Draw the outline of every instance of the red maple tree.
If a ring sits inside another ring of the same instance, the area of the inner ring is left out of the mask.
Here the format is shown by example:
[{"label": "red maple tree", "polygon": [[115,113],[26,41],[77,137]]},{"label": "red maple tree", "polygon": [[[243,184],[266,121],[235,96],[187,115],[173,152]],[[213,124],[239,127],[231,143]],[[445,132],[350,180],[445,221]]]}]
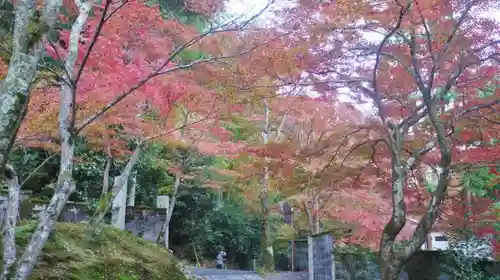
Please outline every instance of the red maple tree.
[{"label": "red maple tree", "polygon": [[[490,140],[497,139],[499,129],[497,112],[499,105],[498,62],[499,56],[498,23],[483,14],[487,9],[498,8],[498,1],[388,1],[370,2],[336,1],[332,3],[301,2],[300,7],[287,9],[287,16],[294,15],[295,20],[286,21],[286,27],[303,31],[296,43],[305,44],[309,50],[306,57],[309,68],[300,83],[315,85],[316,91],[327,98],[347,96],[357,103],[370,104],[375,110],[375,116],[360,123],[371,131],[365,139],[357,139],[356,149],[373,147],[374,153],[369,153],[362,175],[367,179],[357,181],[353,186],[360,185],[375,196],[387,199],[391,204],[383,203],[386,215],[381,215],[383,222],[376,221],[379,240],[383,279],[395,279],[399,273],[401,266],[422,244],[438,217],[439,209],[446,204],[447,196],[453,189],[450,185],[451,172],[465,168],[498,164],[498,145]],[[430,192],[423,186],[423,172],[428,165],[439,165],[437,187]],[[394,241],[404,235],[410,239],[410,244],[401,250],[394,247]],[[417,223],[412,230],[411,220]]]},{"label": "red maple tree", "polygon": [[[176,19],[164,20],[161,16],[157,6],[149,6],[141,1],[126,1],[122,3],[105,2],[94,7],[94,14],[88,21],[78,47],[78,58],[75,68],[77,72],[76,97],[76,130],[98,147],[113,147],[113,153],[123,153],[126,142],[117,135],[117,126],[129,136],[142,138],[155,137],[173,130],[184,120],[186,113],[206,116],[220,110],[224,103],[217,99],[217,93],[202,83],[201,77],[210,77],[215,70],[206,66],[194,67],[189,71],[191,61],[179,61],[183,54],[178,45],[190,47],[187,51],[207,55],[220,55],[225,49],[216,43],[229,35],[219,34],[206,38],[193,27],[183,24]],[[58,131],[57,124],[58,104],[52,101],[56,99],[60,88],[56,85],[39,84],[32,94],[28,116],[21,129],[18,139],[24,145],[34,145],[57,148]],[[59,42],[46,44],[47,54],[57,61],[67,56],[70,30],[61,28]],[[198,3],[192,0],[188,6],[193,9],[211,13],[217,3]],[[65,7],[71,13],[77,13],[75,5],[68,1]],[[61,15],[62,24],[68,23],[68,15]],[[182,107],[185,113],[182,113],[173,107]],[[180,66],[187,63],[186,72]],[[172,68],[177,70],[169,75]]]}]

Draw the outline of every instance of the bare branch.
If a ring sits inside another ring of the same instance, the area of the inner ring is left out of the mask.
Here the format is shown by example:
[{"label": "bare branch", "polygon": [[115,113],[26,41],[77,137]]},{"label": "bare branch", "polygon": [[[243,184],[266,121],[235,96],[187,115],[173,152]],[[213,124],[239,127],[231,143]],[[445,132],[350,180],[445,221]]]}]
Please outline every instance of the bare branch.
[{"label": "bare branch", "polygon": [[58,154],[56,153],[54,153],[48,157],[43,161],[22,181],[21,186],[23,186],[27,182],[46,164],[53,158]]}]

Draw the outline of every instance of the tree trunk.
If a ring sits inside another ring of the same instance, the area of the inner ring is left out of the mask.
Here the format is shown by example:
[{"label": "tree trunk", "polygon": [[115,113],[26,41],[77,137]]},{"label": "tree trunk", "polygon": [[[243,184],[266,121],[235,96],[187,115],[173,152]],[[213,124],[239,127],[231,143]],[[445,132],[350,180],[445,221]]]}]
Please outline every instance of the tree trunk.
[{"label": "tree trunk", "polygon": [[104,172],[103,177],[103,187],[101,192],[100,199],[104,199],[104,198],[107,194],[109,190],[109,175],[112,163],[112,159],[111,154],[108,153],[108,156]]},{"label": "tree trunk", "polygon": [[36,230],[32,236],[29,243],[19,261],[17,271],[14,280],[22,280],[27,279],[36,263],[49,236],[52,231],[57,220],[71,194],[75,189],[75,183],[72,177],[74,152],[74,148],[70,132],[68,129],[72,100],[71,94],[67,95],[62,93],[61,109],[59,118],[60,124],[62,145],[61,143],[61,157],[60,170],[56,190],[47,208],[41,213],[39,222]]},{"label": "tree trunk", "polygon": [[138,160],[139,155],[141,150],[141,143],[138,143],[133,154],[122,171],[120,175],[116,177],[113,183],[113,187],[111,191],[106,194],[105,198],[100,200],[99,207],[91,218],[88,224],[88,228],[92,231],[93,234],[99,234],[100,230],[100,226],[107,212],[109,211],[111,203],[126,184],[130,175]]},{"label": "tree trunk", "polygon": [[306,214],[307,217],[310,234],[308,235],[312,235],[315,233],[314,226],[314,220],[311,212],[309,209],[307,201],[306,200],[303,204],[304,210]]},{"label": "tree trunk", "polygon": [[[263,173],[261,180],[261,210],[262,214],[261,243],[261,253],[260,264],[261,268],[267,271],[274,271],[274,257],[271,237],[270,233],[269,216],[270,211],[269,206],[269,166],[270,160],[266,155]],[[270,111],[267,102],[264,102],[265,123],[262,130],[262,134],[263,144],[267,145],[269,141],[270,129]],[[279,138],[279,131],[277,134]]]},{"label": "tree trunk", "polygon": [[[21,122],[23,118],[29,99],[29,90],[37,71],[37,66],[44,49],[44,43],[47,32],[54,26],[62,1],[58,0],[50,0],[46,1],[40,19],[40,23],[33,23],[33,19],[35,14],[35,1],[31,0],[22,0],[20,1],[15,1],[15,19],[13,33],[13,46],[12,53],[7,74],[5,78],[0,84],[0,170],[3,170],[4,166]],[[41,34],[37,34],[38,38],[34,38],[33,34],[30,34],[30,25],[35,24],[40,25],[40,30]]]},{"label": "tree trunk", "polygon": [[319,209],[319,192],[317,192],[313,191],[313,226],[314,232],[312,233],[316,234],[320,233],[320,228]]},{"label": "tree trunk", "polygon": [[136,179],[135,175],[131,178],[131,182],[130,191],[128,194],[127,205],[128,206],[134,207],[135,205],[135,199],[137,183],[137,179]]},{"label": "tree trunk", "polygon": [[37,227],[30,240],[17,265],[17,269],[14,280],[24,280],[28,278],[31,273],[54,226],[67,201],[76,188],[72,175],[74,155],[73,135],[75,112],[75,101],[76,88],[73,84],[75,73],[74,69],[78,55],[78,47],[80,36],[90,12],[94,1],[82,2],[75,0],[77,6],[79,10],[79,14],[71,30],[69,42],[68,53],[64,64],[65,68],[64,82],[62,83],[60,97],[59,120],[59,126],[61,142],[61,160],[58,178],[57,187],[48,206],[41,214]]},{"label": "tree trunk", "polygon": [[406,222],[406,210],[404,198],[404,187],[408,168],[412,166],[417,159],[417,156],[426,151],[430,151],[434,146],[433,140],[426,144],[424,148],[414,153],[408,160],[404,160],[400,153],[401,153],[404,143],[403,132],[398,126],[386,127],[393,133],[390,136],[390,142],[392,173],[392,215],[389,223],[385,226],[380,243],[380,250],[381,272],[384,280],[391,280],[398,276],[402,266],[425,242],[428,234],[436,220],[439,207],[446,193],[449,181],[451,158],[451,151],[446,139],[444,127],[437,114],[436,104],[431,97],[430,88],[421,88],[422,93],[430,121],[436,133],[440,156],[440,161],[439,165],[441,169],[437,186],[429,203],[426,213],[424,213],[417,226],[408,245],[402,250],[395,252],[394,241],[403,228]]},{"label": "tree trunk", "polygon": [[308,201],[304,201],[303,203],[303,207],[307,217],[309,229],[309,235],[312,235],[320,233],[320,222],[318,214],[319,206],[319,193],[313,190],[311,191],[312,201],[312,211],[310,210],[308,205]]},{"label": "tree trunk", "polygon": [[399,275],[402,267],[398,265],[396,265],[392,262],[380,262],[381,272],[381,279],[384,280],[397,280],[399,279]]},{"label": "tree trunk", "polygon": [[6,178],[9,192],[8,195],[7,207],[4,218],[3,237],[3,270],[0,279],[4,279],[13,272],[10,271],[12,266],[16,260],[16,246],[15,233],[17,221],[19,214],[20,187],[17,174],[12,166],[6,164],[5,169]]},{"label": "tree trunk", "polygon": [[[167,213],[165,222],[157,238],[157,244],[159,245],[163,243],[164,247],[168,249],[169,247],[169,240],[168,236],[169,226],[173,213],[175,206],[176,201],[178,194],[180,184],[180,180],[181,178],[180,174],[176,174],[173,192],[168,211]],[[163,238],[165,240],[162,240],[162,236]]]}]

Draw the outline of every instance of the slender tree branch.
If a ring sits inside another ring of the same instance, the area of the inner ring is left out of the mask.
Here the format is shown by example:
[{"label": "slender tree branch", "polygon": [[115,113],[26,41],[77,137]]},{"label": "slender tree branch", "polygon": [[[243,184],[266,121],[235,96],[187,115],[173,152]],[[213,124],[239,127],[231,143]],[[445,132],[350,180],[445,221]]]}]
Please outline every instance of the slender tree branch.
[{"label": "slender tree branch", "polygon": [[56,153],[54,153],[48,157],[43,161],[22,181],[21,186],[22,187],[27,182],[43,167],[53,158],[57,155],[59,155]]}]

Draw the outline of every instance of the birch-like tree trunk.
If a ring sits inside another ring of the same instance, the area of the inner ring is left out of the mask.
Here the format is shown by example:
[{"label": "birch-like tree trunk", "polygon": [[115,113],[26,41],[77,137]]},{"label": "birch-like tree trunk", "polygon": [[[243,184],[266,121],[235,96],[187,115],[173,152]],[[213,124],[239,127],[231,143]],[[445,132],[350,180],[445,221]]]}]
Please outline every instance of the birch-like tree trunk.
[{"label": "birch-like tree trunk", "polygon": [[116,177],[114,181],[112,190],[105,195],[104,199],[101,199],[99,203],[99,207],[94,214],[90,220],[88,224],[89,229],[95,234],[99,233],[100,226],[106,214],[109,210],[111,206],[111,203],[126,184],[130,175],[138,160],[141,149],[142,143],[138,143],[133,154],[122,171],[120,175]]},{"label": "birch-like tree trunk", "polygon": [[[15,2],[15,18],[12,43],[13,47],[7,74],[4,80],[0,82],[0,170],[6,164],[7,158],[17,133],[18,128],[24,116],[25,111],[29,98],[29,90],[36,74],[39,61],[44,49],[43,43],[49,30],[54,26],[62,1],[60,0],[46,0],[40,19],[35,17],[35,0],[21,0]],[[40,34],[32,34],[32,25],[39,25]]]},{"label": "birch-like tree trunk", "polygon": [[[7,180],[9,188],[9,200],[4,214],[2,212],[3,224],[2,229],[4,234],[3,243],[3,269],[1,279],[5,278],[16,260],[15,228],[18,215],[20,190],[17,174],[12,166],[7,165],[8,156],[12,147],[21,123],[25,115],[30,95],[30,87],[35,77],[39,61],[44,49],[43,43],[49,30],[54,26],[62,1],[58,0],[47,0],[39,20],[35,22],[35,0],[21,0],[15,2],[15,17],[12,43],[13,47],[7,75],[4,80],[0,82],[0,173]],[[40,29],[40,34],[32,34],[30,26],[39,25]]]},{"label": "birch-like tree trunk", "polygon": [[173,191],[168,211],[167,213],[165,222],[157,238],[157,244],[159,245],[163,243],[164,247],[168,249],[169,247],[169,238],[168,236],[169,226],[175,207],[180,185],[181,175],[176,173]]},{"label": "birch-like tree trunk", "polygon": [[78,46],[81,33],[84,27],[94,2],[92,1],[83,2],[79,0],[74,1],[79,10],[79,14],[71,30],[69,42],[68,53],[64,66],[65,68],[64,81],[61,86],[59,113],[59,127],[61,142],[61,159],[57,185],[56,190],[47,208],[41,213],[37,228],[33,234],[24,252],[18,262],[14,280],[26,280],[31,273],[54,226],[68,199],[75,189],[75,183],[72,176],[73,169],[74,149],[73,137],[75,112],[75,102],[76,86],[73,82],[75,77],[75,66],[78,55]]},{"label": "birch-like tree trunk", "polygon": [[[270,212],[269,201],[269,167],[270,159],[266,156],[263,170],[263,174],[261,180],[261,212],[262,216],[261,239],[261,256],[260,260],[261,264],[261,268],[267,271],[274,271],[274,257],[271,237],[270,235],[269,212]],[[264,125],[262,129],[262,140],[264,145],[268,145],[270,134],[270,110],[267,102],[265,100],[264,105]]]},{"label": "birch-like tree trunk", "polygon": [[3,270],[0,279],[5,279],[10,273],[11,268],[16,260],[16,249],[15,234],[17,219],[19,215],[20,185],[19,186],[18,176],[13,167],[7,164],[5,167],[5,176],[8,186],[8,196],[7,207],[3,217],[4,221],[3,236]]}]

